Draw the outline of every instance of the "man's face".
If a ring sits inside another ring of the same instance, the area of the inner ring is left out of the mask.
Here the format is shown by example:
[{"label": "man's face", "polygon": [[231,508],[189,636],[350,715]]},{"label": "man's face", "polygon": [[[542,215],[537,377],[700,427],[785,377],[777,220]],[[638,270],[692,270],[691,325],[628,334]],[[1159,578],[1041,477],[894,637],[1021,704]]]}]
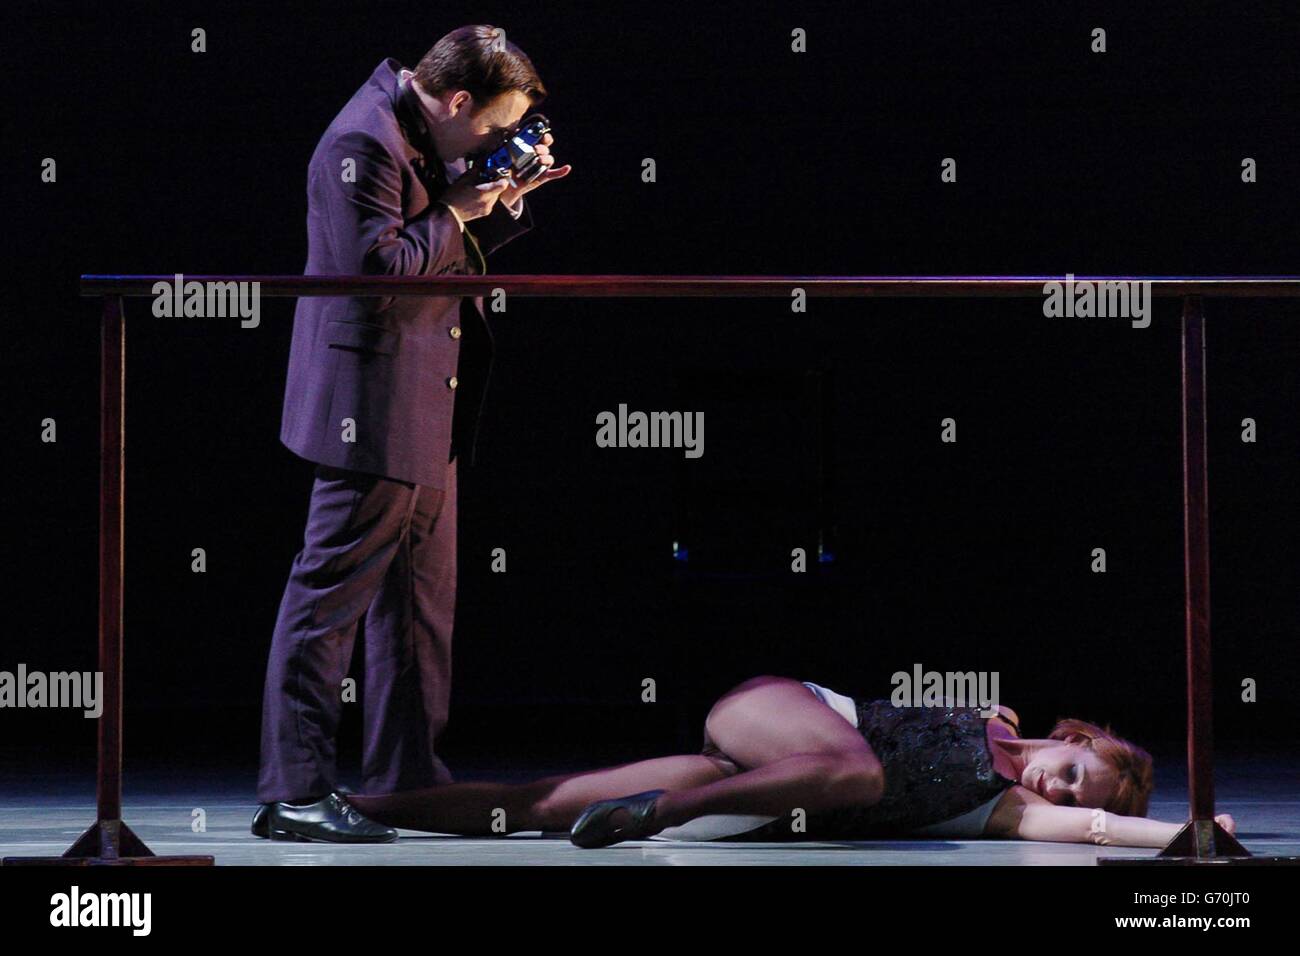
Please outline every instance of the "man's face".
[{"label": "man's face", "polygon": [[438,145],[447,152],[443,159],[449,161],[480,152],[488,146],[497,146],[505,134],[516,127],[530,106],[530,99],[520,91],[511,91],[501,94],[477,110],[471,95],[465,91],[458,91],[444,99],[447,118],[443,131],[445,135],[444,141]]}]

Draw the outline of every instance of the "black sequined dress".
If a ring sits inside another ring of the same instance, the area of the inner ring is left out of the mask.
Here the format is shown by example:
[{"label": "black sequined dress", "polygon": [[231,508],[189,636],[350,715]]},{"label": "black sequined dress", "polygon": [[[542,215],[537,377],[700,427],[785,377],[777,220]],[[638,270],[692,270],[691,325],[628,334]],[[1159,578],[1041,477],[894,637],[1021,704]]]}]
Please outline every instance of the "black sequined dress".
[{"label": "black sequined dress", "polygon": [[887,700],[856,702],[859,731],[881,761],[885,774],[885,792],[881,801],[871,806],[842,808],[808,814],[806,832],[792,832],[791,820],[780,818],[746,833],[724,838],[731,840],[851,840],[904,835],[915,829],[955,818],[978,808],[1015,785],[1015,781],[1002,777],[994,768],[986,734],[987,720],[976,707],[896,707]]}]

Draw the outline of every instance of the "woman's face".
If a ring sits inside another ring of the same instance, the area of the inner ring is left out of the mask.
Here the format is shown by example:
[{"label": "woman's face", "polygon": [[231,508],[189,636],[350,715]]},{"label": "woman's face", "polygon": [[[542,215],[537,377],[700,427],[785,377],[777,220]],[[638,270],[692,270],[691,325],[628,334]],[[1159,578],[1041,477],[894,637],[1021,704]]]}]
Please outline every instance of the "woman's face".
[{"label": "woman's face", "polygon": [[1054,742],[1053,746],[1036,751],[1027,762],[1020,779],[1020,784],[1055,804],[1066,806],[1099,807],[1104,805],[1117,782],[1117,776],[1112,767],[1087,746],[1076,743]]}]

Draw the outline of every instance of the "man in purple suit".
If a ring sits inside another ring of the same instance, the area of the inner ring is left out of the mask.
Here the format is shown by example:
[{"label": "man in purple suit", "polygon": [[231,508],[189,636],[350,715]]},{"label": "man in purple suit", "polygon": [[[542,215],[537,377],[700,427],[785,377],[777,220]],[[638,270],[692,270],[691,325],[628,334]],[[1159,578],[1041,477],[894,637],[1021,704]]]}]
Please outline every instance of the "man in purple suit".
[{"label": "man in purple suit", "polygon": [[[434,746],[448,719],[456,580],[456,481],[458,461],[468,455],[471,464],[493,349],[481,297],[312,297],[297,301],[280,436],[291,451],[317,464],[303,547],[294,561],[276,621],[265,684],[255,835],[276,839],[389,843],[397,832],[365,819],[336,786],[335,741],[358,621],[365,616],[365,682],[362,690],[364,790],[385,793],[451,782]],[[546,170],[527,184],[507,179],[488,185],[464,173],[466,158],[497,142],[547,93],[529,58],[496,27],[467,25],[440,39],[411,72],[385,59],[327,128],[308,165],[308,275],[408,275],[483,274],[486,255],[533,226],[523,194],[570,171],[554,164],[549,133],[536,148]]]}]

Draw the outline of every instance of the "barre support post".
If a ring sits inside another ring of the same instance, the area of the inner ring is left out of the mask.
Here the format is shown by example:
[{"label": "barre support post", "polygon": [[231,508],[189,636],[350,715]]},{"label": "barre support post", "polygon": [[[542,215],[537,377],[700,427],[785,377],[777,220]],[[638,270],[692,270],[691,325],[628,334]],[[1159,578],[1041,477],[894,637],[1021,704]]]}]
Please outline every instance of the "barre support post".
[{"label": "barre support post", "polygon": [[101,321],[99,582],[98,641],[104,700],[97,728],[97,820],[59,857],[16,857],[4,859],[4,865],[213,865],[213,856],[156,856],[122,819],[123,641],[125,466],[125,326],[122,296],[104,295]]}]

